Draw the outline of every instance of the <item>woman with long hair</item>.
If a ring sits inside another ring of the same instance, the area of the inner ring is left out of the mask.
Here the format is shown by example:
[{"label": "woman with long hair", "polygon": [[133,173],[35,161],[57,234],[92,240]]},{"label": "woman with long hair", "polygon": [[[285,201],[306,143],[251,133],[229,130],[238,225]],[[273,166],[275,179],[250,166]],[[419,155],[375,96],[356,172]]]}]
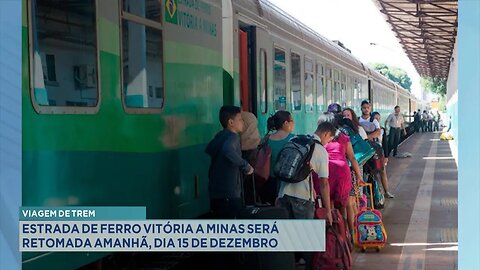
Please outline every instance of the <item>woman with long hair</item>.
[{"label": "woman with long hair", "polygon": [[269,117],[267,121],[267,125],[268,133],[274,131],[268,138],[267,144],[271,149],[271,156],[270,177],[266,183],[260,191],[260,196],[263,202],[269,203],[274,206],[278,193],[278,182],[273,176],[273,171],[274,165],[280,151],[287,142],[294,136],[293,132],[294,128],[294,121],[290,112],[286,111],[277,111],[273,116]]},{"label": "woman with long hair", "polygon": [[[363,140],[369,139],[365,131],[359,122],[357,116],[354,111],[350,108],[345,108],[342,113],[344,117],[344,119],[348,119],[353,127],[352,128],[355,134],[359,134]],[[352,172],[352,188],[350,192],[348,201],[347,205],[347,209],[351,209],[351,215],[356,216],[358,207],[356,201],[356,195],[360,196],[360,190],[362,190],[358,188],[358,180]],[[363,166],[359,166],[360,174],[363,178]]]},{"label": "woman with long hair", "polygon": [[[350,161],[355,176],[358,181],[362,182],[362,177],[359,166],[354,156],[353,148],[351,143],[349,137],[339,130],[338,131],[333,140],[325,146],[329,156],[329,175],[330,197],[333,202],[335,207],[341,210],[343,215],[347,217],[348,225],[351,233],[353,231],[354,225],[354,212],[353,207],[349,203],[349,195],[352,188],[352,178],[350,168],[347,159]],[[343,116],[339,114],[325,113],[318,119],[318,124],[325,122],[331,122],[337,129],[341,128]]]},{"label": "woman with long hair", "polygon": [[345,118],[350,120],[350,122],[351,120],[355,129],[356,127],[356,131],[354,128],[354,131],[360,135],[364,140],[368,139],[367,135],[365,131],[359,122],[357,116],[353,110],[354,109],[349,108],[345,108],[342,113],[344,117]]}]

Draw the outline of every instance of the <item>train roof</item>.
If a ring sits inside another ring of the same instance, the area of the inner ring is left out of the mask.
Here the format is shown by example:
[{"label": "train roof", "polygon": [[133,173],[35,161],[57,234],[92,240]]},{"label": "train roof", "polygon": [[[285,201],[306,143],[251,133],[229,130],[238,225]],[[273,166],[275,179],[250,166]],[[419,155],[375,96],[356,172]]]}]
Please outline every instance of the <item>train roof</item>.
[{"label": "train roof", "polygon": [[234,8],[245,15],[249,15],[255,18],[254,20],[260,19],[259,23],[269,29],[274,33],[283,32],[290,34],[292,38],[300,39],[306,43],[312,48],[319,50],[329,58],[335,58],[341,61],[343,65],[349,65],[358,72],[367,75],[372,79],[384,85],[393,89],[398,89],[400,94],[411,96],[410,92],[377,71],[365,65],[345,48],[328,39],[284,11],[267,0],[240,0],[236,1],[232,1]]},{"label": "train roof", "polygon": [[381,83],[390,88],[395,89],[395,83],[379,72],[371,68],[367,67],[368,71],[369,77],[378,82]]},{"label": "train roof", "polygon": [[397,83],[391,80],[379,72],[371,68],[367,68],[370,75],[370,77],[376,81],[381,83],[391,88],[399,90],[398,91],[398,93],[403,95],[410,96],[414,96],[414,95]]},{"label": "train roof", "polygon": [[249,14],[261,19],[260,23],[266,26],[268,30],[273,30],[272,33],[284,32],[293,38],[302,40],[314,49],[322,51],[328,58],[336,58],[341,65],[349,65],[358,72],[365,74],[366,70],[364,64],[345,49],[328,39],[324,37],[306,25],[268,1],[264,0],[241,0],[239,1],[232,1],[235,8],[239,10],[245,15]]}]

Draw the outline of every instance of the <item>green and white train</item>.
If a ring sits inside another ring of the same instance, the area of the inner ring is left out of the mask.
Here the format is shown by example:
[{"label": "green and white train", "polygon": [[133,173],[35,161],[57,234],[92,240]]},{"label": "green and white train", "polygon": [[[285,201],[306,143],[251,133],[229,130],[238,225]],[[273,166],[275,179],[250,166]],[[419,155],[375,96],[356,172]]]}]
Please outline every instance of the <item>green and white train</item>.
[{"label": "green and white train", "polygon": [[[358,112],[361,100],[370,98],[376,110],[386,114],[398,103],[404,114],[409,116],[419,105],[413,95],[363,64],[345,49],[323,37],[264,0],[22,0],[22,57],[23,187],[23,206],[146,206],[148,218],[196,218],[208,212],[207,175],[209,160],[204,152],[205,145],[220,128],[217,110],[224,104],[236,104],[258,115],[260,132],[265,133],[267,117],[278,110],[290,110],[296,121],[296,133],[313,132],[318,117],[329,103],[337,102]],[[106,254],[68,253],[24,253],[22,269],[72,269],[98,259]]]}]

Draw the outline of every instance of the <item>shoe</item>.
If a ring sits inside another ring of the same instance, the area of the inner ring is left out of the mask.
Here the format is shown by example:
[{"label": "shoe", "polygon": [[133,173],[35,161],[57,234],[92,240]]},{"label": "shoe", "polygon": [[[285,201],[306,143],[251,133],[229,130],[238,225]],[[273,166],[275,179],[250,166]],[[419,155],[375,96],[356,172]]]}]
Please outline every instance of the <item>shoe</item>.
[{"label": "shoe", "polygon": [[392,198],[392,199],[396,197],[391,193],[390,192],[386,192],[384,195],[385,198]]}]

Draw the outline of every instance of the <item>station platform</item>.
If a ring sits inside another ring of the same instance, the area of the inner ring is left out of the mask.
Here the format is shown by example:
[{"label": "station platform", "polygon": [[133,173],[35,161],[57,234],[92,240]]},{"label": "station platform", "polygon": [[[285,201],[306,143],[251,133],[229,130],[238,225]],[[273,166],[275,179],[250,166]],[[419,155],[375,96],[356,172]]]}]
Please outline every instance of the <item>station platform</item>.
[{"label": "station platform", "polygon": [[378,253],[371,249],[362,254],[357,248],[352,255],[353,261],[353,270],[367,270],[385,269],[408,270],[453,270],[458,269],[458,176],[457,165],[448,141],[439,140],[441,133],[416,133],[403,142],[398,150],[399,154],[407,152],[413,155],[407,158],[400,158],[390,157],[387,169],[390,189],[395,195],[395,199],[387,199],[385,207],[382,211],[383,219],[388,235],[388,244]]},{"label": "station platform", "polygon": [[[451,141],[439,140],[441,133],[430,133],[415,133],[402,143],[398,150],[399,157],[402,153],[411,153],[411,157],[403,158],[390,157],[387,169],[390,190],[396,197],[386,201],[385,208],[381,210],[388,237],[387,245],[378,253],[372,249],[368,250],[363,254],[357,247],[352,254],[353,264],[352,270],[454,270],[458,269],[458,179],[457,164],[451,149]],[[212,269],[212,263],[215,257],[215,253],[160,253],[151,253],[147,252],[120,259],[139,265],[134,269],[156,270],[160,269],[181,270],[200,268]],[[294,270],[305,270],[305,265],[297,265]]]}]

